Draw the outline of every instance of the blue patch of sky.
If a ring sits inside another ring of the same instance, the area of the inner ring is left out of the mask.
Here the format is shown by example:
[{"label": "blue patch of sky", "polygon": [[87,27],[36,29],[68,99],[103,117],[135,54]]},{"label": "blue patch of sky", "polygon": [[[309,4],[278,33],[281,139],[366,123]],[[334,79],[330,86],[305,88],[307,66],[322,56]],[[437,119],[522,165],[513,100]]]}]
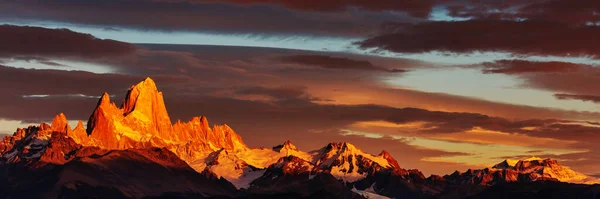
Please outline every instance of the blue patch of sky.
[{"label": "blue patch of sky", "polygon": [[599,108],[597,104],[573,100],[559,100],[553,97],[554,92],[521,87],[524,81],[516,77],[502,74],[482,74],[479,69],[450,68],[442,69],[426,69],[410,71],[400,76],[382,80],[387,84],[405,88],[407,87],[430,92],[450,93],[454,95],[469,96],[491,101],[525,105],[539,107],[546,107],[563,108],[572,110],[583,111],[596,110]]},{"label": "blue patch of sky", "polygon": [[447,7],[443,5],[439,5],[441,6],[435,6],[432,11],[429,17],[430,20],[435,21],[464,21],[472,19],[469,17],[460,17],[450,16]]}]

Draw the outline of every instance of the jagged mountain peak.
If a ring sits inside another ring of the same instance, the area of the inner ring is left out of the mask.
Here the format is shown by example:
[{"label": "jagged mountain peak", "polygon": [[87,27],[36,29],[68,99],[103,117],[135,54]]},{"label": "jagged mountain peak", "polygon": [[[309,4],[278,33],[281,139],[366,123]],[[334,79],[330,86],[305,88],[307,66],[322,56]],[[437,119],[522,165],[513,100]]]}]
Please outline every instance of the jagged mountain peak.
[{"label": "jagged mountain peak", "polygon": [[545,159],[536,156],[532,156],[532,157],[522,160],[525,161],[540,161]]},{"label": "jagged mountain peak", "polygon": [[79,119],[77,126],[71,131],[67,131],[67,135],[72,138],[75,142],[79,143],[83,143],[87,142],[88,138],[88,135],[82,121],[80,120]]},{"label": "jagged mountain peak", "polygon": [[157,86],[155,82],[152,78],[148,77],[147,77],[142,81],[133,87],[144,88],[145,88],[159,92]]},{"label": "jagged mountain peak", "polygon": [[382,150],[378,156],[387,157],[391,157],[391,156],[387,150]]},{"label": "jagged mountain peak", "polygon": [[221,148],[224,148],[228,150],[240,151],[248,149],[247,145],[242,141],[242,137],[233,130],[230,126],[224,124],[222,125],[214,125],[212,129],[212,133],[207,137],[207,141],[212,143]]},{"label": "jagged mountain peak", "polygon": [[105,92],[104,92],[102,96],[101,96],[97,106],[99,107],[100,106],[106,106],[111,104],[111,101],[109,93]]},{"label": "jagged mountain peak", "polygon": [[133,86],[131,86],[121,107],[124,113],[125,114],[129,114],[134,111],[138,111],[147,116],[150,116],[153,112],[158,111],[164,111],[166,114],[166,110],[162,96],[162,94],[158,89],[154,81],[150,78],[146,78],[145,80]]},{"label": "jagged mountain peak", "polygon": [[280,145],[273,147],[273,150],[278,152],[293,151],[298,151],[297,147],[289,140],[287,140],[287,141]]},{"label": "jagged mountain peak", "polygon": [[[433,176],[427,179],[417,170],[403,170],[389,152],[384,150],[377,155],[369,154],[350,142],[333,142],[318,150],[307,152],[301,151],[289,140],[271,149],[253,149],[244,144],[241,137],[227,124],[210,126],[206,116],[193,117],[190,121],[171,123],[162,95],[152,79],[148,78],[130,88],[121,107],[115,106],[107,92],[103,94],[88,123],[88,129],[84,129],[82,120],[71,130],[66,116],[60,112],[54,119],[51,126],[46,124],[19,130],[0,144],[0,153],[3,159],[16,162],[40,160],[60,164],[70,161],[68,152],[80,147],[116,150],[134,150],[144,148],[157,147],[161,149],[149,155],[166,156],[155,162],[169,166],[169,161],[181,159],[198,172],[204,172],[229,181],[238,189],[247,188],[256,180],[265,183],[276,181],[290,184],[285,180],[311,179],[320,174],[325,174],[350,185],[375,187],[382,191],[388,183],[394,181],[405,183],[429,183],[441,185],[445,183],[491,185],[500,182],[515,182],[523,179],[531,181],[553,179],[571,182],[584,182],[588,177],[560,165],[556,160],[536,158],[521,160],[506,160],[492,168],[477,170],[470,169],[464,173],[457,172],[443,177]],[[171,156],[170,151],[178,157]]]},{"label": "jagged mountain peak", "polygon": [[[88,122],[87,133],[95,140],[92,144],[112,148],[130,148],[136,144],[131,142],[145,142],[152,139],[158,139],[165,143],[185,143],[195,138],[200,138],[207,142],[218,142],[221,144],[214,144],[214,150],[221,148],[226,148],[244,145],[237,143],[230,144],[233,142],[241,142],[241,138],[227,125],[221,125],[214,129],[208,128],[208,122],[205,117],[195,117],[191,121],[186,123],[178,122],[174,125],[172,124],[165,105],[164,100],[155,83],[151,78],[146,78],[145,80],[131,87],[128,92],[121,108],[117,108],[110,100],[109,94],[105,93],[101,98],[96,109]],[[222,145],[227,143],[227,147]],[[191,127],[197,126],[201,128]]]},{"label": "jagged mountain peak", "polygon": [[92,134],[93,130],[97,128],[109,128],[108,124],[107,124],[105,119],[107,116],[116,115],[118,110],[115,104],[111,103],[111,99],[109,94],[106,91],[100,98],[95,109],[94,110],[91,116],[89,117],[86,130],[87,134]]},{"label": "jagged mountain peak", "polygon": [[545,159],[534,157],[536,158],[530,158],[523,160],[518,161],[515,165],[515,169],[519,170],[523,170],[527,168],[527,167],[536,166],[540,166],[551,167],[560,166],[560,165],[557,160],[550,159],[550,158]]},{"label": "jagged mountain peak", "polygon": [[[59,128],[59,131],[55,131],[51,126],[45,123],[42,123],[38,126],[30,126],[27,128],[20,128],[11,136],[7,136],[3,138],[2,142],[0,142],[0,164],[3,162],[15,163],[22,162],[30,162],[38,159],[44,155],[50,142],[54,133],[59,133],[64,136],[65,132],[65,128]],[[63,116],[57,115],[58,118],[55,124],[55,128],[62,127],[68,127],[68,125],[62,123]]]},{"label": "jagged mountain peak", "polygon": [[381,170],[394,170],[395,166],[381,155],[379,156],[372,155],[364,152],[353,144],[346,142],[337,142],[335,143],[330,143],[325,147],[316,152],[316,161],[314,161],[318,168],[326,170],[330,170],[331,174],[338,179],[351,183],[363,179],[367,176],[375,173]]},{"label": "jagged mountain peak", "polygon": [[343,142],[341,146],[341,149],[344,151],[348,151],[355,152],[362,151],[359,149],[354,145],[348,142]]},{"label": "jagged mountain peak", "polygon": [[71,131],[71,129],[68,123],[68,121],[64,113],[59,113],[59,114],[55,116],[52,122],[51,127],[53,131],[61,132],[65,132]]},{"label": "jagged mountain peak", "polygon": [[586,183],[595,183],[599,180],[581,173],[574,171],[569,168],[558,163],[558,161],[553,159],[548,158],[544,159],[535,157],[522,160],[518,161],[513,168],[520,173],[534,173],[539,175],[544,178],[551,178],[556,179],[563,182]]},{"label": "jagged mountain peak", "polygon": [[503,169],[514,168],[514,167],[519,161],[520,160],[507,159],[493,166],[492,168],[499,169]]},{"label": "jagged mountain peak", "polygon": [[152,134],[163,139],[169,139],[172,126],[171,121],[166,108],[163,97],[161,92],[159,92],[154,81],[150,78],[146,78],[145,80],[130,88],[122,105],[121,110],[124,116],[124,123],[132,124],[138,126],[145,126],[148,128],[138,129],[150,132]]},{"label": "jagged mountain peak", "polygon": [[525,181],[534,181],[547,180],[576,183],[598,183],[597,179],[585,175],[574,171],[567,167],[560,165],[557,160],[549,159],[551,158],[544,159],[536,157],[520,160],[515,160],[507,159],[495,165],[491,168],[480,169],[478,170],[469,169],[464,173],[456,172],[450,175],[447,175],[446,178],[452,181],[457,181],[463,183],[471,183],[489,185],[506,182]]},{"label": "jagged mountain peak", "polygon": [[[88,135],[85,128],[84,127],[83,121],[79,120],[75,128],[71,129],[66,116],[64,113],[58,113],[60,114],[56,115],[52,122],[51,127],[52,132],[59,132],[65,134],[73,139],[75,142],[79,143],[83,143],[88,140]],[[41,124],[39,127],[42,132],[43,132],[47,129],[45,129],[46,124]]]},{"label": "jagged mountain peak", "polygon": [[325,147],[320,150],[321,155],[321,161],[319,162],[326,163],[322,159],[336,158],[341,157],[356,156],[365,157],[363,158],[371,159],[377,163],[381,166],[385,167],[389,167],[390,165],[387,160],[383,156],[386,154],[381,154],[377,156],[369,154],[360,149],[353,144],[346,142],[333,142],[335,143],[330,143]]},{"label": "jagged mountain peak", "polygon": [[[229,125],[215,125],[211,128],[205,116],[194,117],[188,122],[177,121],[173,124],[167,111],[162,94],[158,89],[155,82],[149,77],[143,81],[130,87],[122,105],[118,107],[112,102],[108,93],[104,93],[99,100],[96,108],[88,121],[87,129],[78,128],[68,133],[76,142],[86,146],[95,146],[107,149],[126,149],[144,147],[166,147],[185,161],[193,165],[197,162],[201,162],[208,154],[221,149],[236,151],[243,151],[248,149],[241,137]],[[204,169],[203,163],[199,165],[196,169]]]},{"label": "jagged mountain peak", "polygon": [[510,159],[506,159],[492,167],[494,169],[515,169],[520,170],[531,165],[545,166],[558,165],[558,161],[548,158],[544,159],[539,157],[532,156],[532,157],[526,159],[520,160]]},{"label": "jagged mountain peak", "polygon": [[380,157],[381,157],[388,161],[387,162],[393,166],[397,169],[401,169],[401,168],[396,160],[385,150],[384,150],[377,156]]},{"label": "jagged mountain peak", "polygon": [[191,125],[195,127],[199,127],[202,132],[211,132],[212,130],[206,117],[204,116],[195,116],[197,117],[193,117],[189,122],[182,122],[182,121],[178,119],[174,126],[180,126]]},{"label": "jagged mountain peak", "polygon": [[81,120],[79,120],[75,128],[76,129],[85,129],[84,124],[83,126],[83,121]]},{"label": "jagged mountain peak", "polygon": [[270,169],[281,169],[282,174],[287,175],[291,174],[291,175],[308,174],[310,173],[314,166],[314,165],[307,161],[299,157],[294,156],[292,155],[288,155],[290,156],[281,157],[276,163],[271,166],[270,165]]},{"label": "jagged mountain peak", "polygon": [[297,148],[290,140],[286,140],[288,141],[284,142],[283,147],[287,149],[296,150],[297,150]]},{"label": "jagged mountain peak", "polygon": [[335,151],[339,153],[359,153],[363,151],[359,149],[354,145],[348,142],[335,142],[333,143],[329,143],[326,148],[330,151]]},{"label": "jagged mountain peak", "polygon": [[40,123],[39,127],[38,125],[39,130],[44,131],[53,129],[51,127],[51,126],[43,122],[41,123]]}]

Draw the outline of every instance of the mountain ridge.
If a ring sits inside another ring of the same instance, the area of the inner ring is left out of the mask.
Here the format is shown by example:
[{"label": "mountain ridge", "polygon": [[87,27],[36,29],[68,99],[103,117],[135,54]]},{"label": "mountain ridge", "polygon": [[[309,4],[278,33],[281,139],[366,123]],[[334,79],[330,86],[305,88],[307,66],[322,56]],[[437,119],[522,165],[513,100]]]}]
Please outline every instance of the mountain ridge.
[{"label": "mountain ridge", "polygon": [[[116,151],[116,158],[123,156],[135,156],[131,151],[139,155],[154,154],[157,158],[144,156],[154,164],[182,168],[184,164],[197,173],[221,183],[224,190],[228,190],[232,187],[237,190],[265,194],[283,194],[292,187],[309,191],[318,191],[304,185],[286,185],[295,181],[310,184],[326,183],[331,186],[331,179],[336,179],[341,184],[332,186],[354,197],[350,189],[368,195],[365,191],[392,197],[400,197],[419,198],[444,193],[451,187],[468,185],[479,186],[492,186],[500,184],[516,182],[555,181],[582,183],[596,183],[595,179],[588,180],[589,177],[562,166],[556,160],[536,158],[521,160],[506,160],[489,168],[454,173],[442,176],[433,175],[426,177],[416,169],[405,169],[384,149],[378,155],[368,154],[349,142],[333,142],[320,149],[306,152],[300,150],[289,140],[272,148],[250,148],[243,142],[242,137],[226,124],[210,126],[205,116],[194,117],[188,122],[177,121],[172,124],[161,93],[152,79],[148,78],[130,88],[120,107],[112,102],[108,93],[102,94],[84,129],[83,121],[78,121],[76,128],[71,128],[64,113],[57,114],[50,125],[43,123],[39,125],[17,130],[12,136],[5,136],[0,144],[1,165],[22,164],[42,168],[49,164],[56,165],[64,165],[74,161],[82,161],[87,164],[103,156],[98,154]],[[137,158],[130,164],[139,164],[148,160]]]}]

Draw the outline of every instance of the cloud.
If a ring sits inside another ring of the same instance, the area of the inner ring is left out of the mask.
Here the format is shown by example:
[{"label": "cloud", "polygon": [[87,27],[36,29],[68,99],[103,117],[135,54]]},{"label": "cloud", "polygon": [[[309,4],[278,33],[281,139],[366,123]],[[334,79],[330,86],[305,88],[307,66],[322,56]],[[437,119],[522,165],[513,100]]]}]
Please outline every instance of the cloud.
[{"label": "cloud", "polygon": [[[174,91],[166,91],[165,96],[169,93],[176,95],[209,96],[226,98],[240,95],[235,90],[253,87],[276,88],[298,88],[313,97],[321,99],[318,103],[345,105],[368,104],[376,104],[394,107],[409,107],[456,112],[473,112],[513,119],[525,119],[540,118],[544,119],[595,120],[600,119],[600,114],[592,111],[582,112],[554,108],[536,107],[497,102],[443,93],[426,92],[408,88],[389,87],[381,82],[382,78],[399,78],[396,73],[377,73],[361,70],[324,70],[312,67],[298,67],[273,60],[281,57],[302,54],[302,51],[262,48],[171,45],[144,45],[148,50],[137,51],[135,55],[124,58],[107,58],[99,61],[104,65],[118,66],[116,70],[134,76],[159,76],[164,75],[186,77],[191,81],[184,85],[173,86]],[[415,63],[410,60],[384,58],[338,53],[323,53],[327,56],[369,61],[374,65],[389,68],[396,67],[408,70],[415,70],[425,63]]]},{"label": "cloud", "polygon": [[590,84],[590,82],[595,82],[600,81],[600,77],[596,75],[600,69],[596,68],[590,68],[588,69],[582,69],[576,73],[552,74],[542,74],[529,76],[524,78],[526,81],[522,86],[527,87],[541,89],[557,92],[561,92],[568,93],[584,95],[598,95],[598,85]]},{"label": "cloud", "polygon": [[255,4],[279,4],[291,9],[326,12],[335,11],[345,11],[352,7],[354,7],[370,11],[397,11],[406,12],[413,16],[424,18],[428,17],[436,1],[431,0],[409,1],[382,0],[374,1],[361,0],[343,1],[331,1],[309,0],[300,1],[278,0],[218,0],[186,0],[192,2],[224,2],[244,5]]},{"label": "cloud", "polygon": [[259,95],[263,95],[273,99],[274,100],[280,102],[284,101],[289,103],[290,102],[299,102],[301,103],[313,101],[329,101],[327,100],[318,98],[306,93],[306,87],[293,86],[271,87],[264,87],[255,86],[251,87],[246,87],[237,89],[233,92],[240,95],[246,95],[242,97],[247,99],[247,95]]},{"label": "cloud", "polygon": [[[239,93],[250,94],[263,94],[276,97],[281,100],[266,102],[227,98],[219,98],[207,96],[178,95],[174,85],[180,83],[157,78],[157,84],[164,95],[171,118],[186,120],[193,116],[207,115],[212,124],[227,123],[243,136],[246,142],[255,146],[272,146],[289,139],[293,140],[296,144],[306,150],[317,149],[324,146],[329,142],[342,141],[350,141],[367,151],[378,154],[384,148],[397,156],[407,151],[414,151],[410,157],[406,156],[402,166],[409,168],[423,168],[427,172],[443,173],[456,167],[447,162],[441,171],[434,163],[420,162],[421,158],[429,156],[444,156],[457,154],[436,150],[421,149],[406,145],[399,140],[388,140],[382,141],[360,137],[342,136],[337,132],[315,134],[311,136],[318,136],[319,140],[309,140],[305,139],[309,132],[316,129],[337,129],[358,119],[365,118],[371,118],[380,108],[374,105],[356,106],[344,106],[322,105],[312,103],[302,88],[280,88],[258,87],[239,89]],[[73,97],[66,95],[53,94],[47,97],[27,98],[20,96],[6,96],[0,100],[0,118],[7,118],[12,120],[35,121],[47,121],[60,112],[65,112],[68,118],[72,120],[86,120],[92,112],[98,99],[86,97]],[[98,83],[89,83],[80,87],[76,82],[83,83],[77,78],[83,73],[72,71],[57,71],[47,74],[46,78],[37,81],[46,81],[46,93],[56,93],[85,92],[87,86],[99,88],[91,90],[105,90],[117,95],[111,99],[118,104],[124,97],[125,89],[130,85],[129,78],[141,81],[142,77],[119,75],[107,75],[88,73],[87,78]],[[67,90],[49,85],[51,79],[63,79],[62,82],[72,82],[71,86],[65,86]],[[39,70],[15,69],[25,73],[38,71]],[[22,88],[26,88],[23,81],[13,85]],[[23,92],[40,91],[35,88],[23,89]],[[32,82],[28,87],[36,87],[38,83]],[[107,82],[113,82],[113,84],[102,85]],[[466,168],[463,164],[460,168]]]},{"label": "cloud", "polygon": [[[534,148],[542,146],[563,147],[573,147],[580,150],[590,149],[585,143],[600,139],[600,128],[581,124],[570,123],[562,120],[513,120],[472,113],[458,113],[409,108],[397,108],[378,105],[336,105],[315,103],[298,97],[293,104],[282,101],[266,102],[251,100],[211,97],[173,97],[169,92],[165,92],[165,97],[169,111],[173,118],[190,118],[198,114],[206,115],[214,123],[227,123],[243,136],[245,141],[253,145],[269,145],[269,143],[279,143],[283,140],[291,139],[305,149],[313,149],[331,141],[345,141],[358,142],[361,146],[373,146],[368,148],[373,154],[375,149],[386,149],[398,154],[407,152],[398,150],[390,144],[377,144],[378,139],[370,138],[362,141],[350,140],[346,138],[336,138],[337,130],[347,128],[358,121],[386,121],[397,124],[410,124],[418,121],[427,124],[421,128],[408,129],[408,136],[448,138],[454,136],[456,142],[473,141],[469,140],[461,140],[461,136],[470,135],[459,132],[470,131],[477,128],[506,133],[503,143],[514,144],[519,141],[511,139],[530,140],[540,141],[527,146]],[[436,168],[432,166],[420,166],[426,163],[417,164],[415,160],[411,165],[420,165],[415,167],[425,169],[429,172],[442,173],[451,171],[451,168]],[[438,157],[422,151],[414,155],[420,157]],[[552,146],[552,143],[559,143],[562,145]],[[315,139],[306,139],[307,135]],[[440,156],[449,156],[453,154],[446,154]],[[303,96],[294,94],[288,96]],[[486,139],[486,135],[479,138]]]},{"label": "cloud", "polygon": [[[522,134],[532,136],[571,140],[579,139],[583,136],[600,136],[600,128],[573,123],[567,120],[547,119],[513,120],[474,113],[466,113],[435,111],[413,108],[398,108],[373,104],[345,105],[323,104],[313,102],[299,94],[285,94],[289,101],[291,96],[297,96],[294,103],[287,103],[287,101],[277,101],[273,103],[267,103],[259,101],[249,101],[241,99],[203,97],[196,99],[174,99],[168,104],[170,112],[190,119],[196,111],[188,107],[202,107],[203,113],[211,113],[213,117],[222,118],[228,118],[229,122],[250,117],[256,120],[272,121],[269,123],[283,123],[292,126],[309,123],[313,125],[322,127],[333,126],[347,126],[360,121],[385,121],[397,124],[408,124],[416,122],[423,122],[424,124],[421,128],[413,129],[414,135],[425,134],[437,134],[465,132],[478,128],[512,134]],[[236,110],[245,110],[234,115],[228,114]],[[267,87],[262,89],[269,90]]]},{"label": "cloud", "polygon": [[[578,119],[588,119],[596,121],[600,115],[594,112],[580,112],[506,104],[441,93],[432,93],[408,89],[386,87],[380,83],[378,78],[389,73],[376,73],[382,76],[371,76],[369,71],[359,70],[327,70],[311,67],[306,68],[290,67],[273,61],[273,56],[298,55],[298,51],[276,49],[201,46],[182,46],[154,45],[125,56],[93,59],[89,62],[114,66],[121,74],[100,74],[78,71],[38,70],[7,67],[0,67],[0,93],[4,94],[0,101],[0,117],[12,120],[47,121],[60,112],[65,112],[70,120],[87,120],[98,100],[85,96],[97,96],[108,91],[117,105],[121,103],[127,88],[148,76],[154,77],[162,93],[172,119],[188,120],[195,116],[206,115],[213,124],[228,123],[252,146],[271,146],[290,139],[305,149],[313,149],[324,146],[327,142],[348,140],[359,143],[374,154],[383,149],[394,148],[394,144],[402,140],[385,140],[386,145],[375,139],[340,135],[339,130],[364,121],[383,121],[401,125],[422,122],[425,128],[410,130],[412,136],[429,137],[460,138],[462,132],[478,128],[515,135],[576,141],[583,147],[590,148],[584,143],[597,138],[599,132],[592,123],[578,124],[568,121]],[[436,169],[435,163],[419,163],[421,158],[458,155],[438,150],[434,151],[407,149],[416,153],[409,168],[425,168],[428,172],[443,173],[458,165],[449,162],[447,167]],[[346,57],[353,60],[366,60],[376,63],[373,59],[336,54],[325,54],[332,57]],[[263,96],[269,100],[254,100],[253,95]],[[397,148],[392,154],[402,154],[401,148]],[[32,95],[48,97],[23,97]],[[306,139],[307,135],[316,139]]]},{"label": "cloud", "polygon": [[[599,118],[597,113],[591,110],[589,112],[583,111],[573,111],[556,108],[538,107],[506,103],[484,100],[472,97],[467,97],[443,93],[426,92],[413,89],[393,88],[382,88],[377,86],[369,85],[364,83],[359,87],[352,83],[346,83],[346,85],[342,85],[322,86],[323,88],[308,89],[314,95],[333,100],[335,104],[356,104],[373,103],[396,107],[413,107],[432,110],[439,110],[455,112],[472,112],[513,119],[522,119],[543,118],[547,119],[551,118],[581,120],[591,120],[595,121]],[[339,89],[332,93],[333,88]],[[362,96],[372,96],[370,97],[360,97]]]},{"label": "cloud", "polygon": [[[416,131],[420,133],[450,133],[466,131],[478,127],[495,131],[535,134],[542,132],[560,135],[565,128],[574,126],[555,124],[564,120],[525,120],[513,121],[498,117],[493,117],[482,114],[435,111],[413,108],[398,108],[384,105],[370,104],[337,104],[324,100],[322,96],[313,94],[305,87],[284,86],[280,87],[248,86],[235,88],[234,93],[240,95],[266,95],[277,100],[267,102],[246,100],[242,98],[235,99],[228,95],[213,97],[210,92],[198,95],[205,88],[196,88],[197,80],[178,76],[154,76],[163,92],[173,118],[187,119],[202,113],[221,118],[224,123],[236,118],[245,119],[251,117],[255,120],[266,120],[312,121],[323,125],[344,126],[359,121],[368,121],[381,120],[401,124],[413,122],[425,122],[435,129]],[[0,87],[0,91],[5,94],[0,112],[4,113],[0,117],[13,119],[26,120],[42,116],[51,117],[58,112],[75,112],[73,119],[84,119],[88,117],[83,110],[93,109],[95,99],[66,97],[22,98],[25,95],[68,96],[74,94],[80,94],[86,96],[97,96],[107,91],[112,94],[124,94],[126,88],[144,78],[140,76],[109,74],[99,74],[77,71],[37,70],[2,67],[0,74],[0,85],[11,85]],[[181,92],[181,89],[198,89],[191,92]],[[592,132],[596,129],[587,129],[578,129],[585,132]],[[533,127],[538,127],[533,130],[523,130],[524,127]],[[234,115],[227,113],[240,112]]]},{"label": "cloud", "polygon": [[550,20],[563,21],[573,23],[577,23],[596,22],[600,21],[600,17],[597,13],[600,9],[600,2],[592,0],[581,0],[577,1],[559,0],[548,0],[530,4],[522,8],[519,13],[521,17],[536,20]]},{"label": "cloud", "polygon": [[[399,8],[413,4],[420,5],[422,1],[411,1],[407,3],[390,0],[386,0],[381,4],[374,2],[353,1],[349,3],[345,1],[285,1],[281,0],[273,1],[240,1],[234,0],[225,1],[208,0],[204,1],[166,0],[88,0],[84,4],[77,0],[58,0],[47,1],[25,0],[21,1],[0,1],[0,18],[10,22],[16,18],[25,21],[59,22],[97,27],[102,30],[106,27],[115,27],[125,32],[126,29],[136,29],[144,31],[193,31],[216,34],[249,34],[259,39],[264,36],[279,36],[283,35],[292,36],[362,36],[373,33],[383,21],[415,21],[414,17],[394,12],[377,12],[349,9],[345,12],[329,12],[338,10],[334,8],[346,8],[346,5],[353,5],[391,10]],[[290,9],[279,6],[283,4],[293,7],[318,8],[322,5],[319,13],[304,9]],[[412,13],[423,12],[428,12],[426,6],[423,11],[418,11],[419,7]],[[393,1],[393,6],[386,6]]]},{"label": "cloud", "polygon": [[7,62],[10,62],[15,60],[24,61],[30,63],[36,62],[37,63],[46,65],[50,66],[59,67],[69,67],[69,66],[52,61],[50,59],[43,57],[38,56],[20,55],[13,55],[9,58],[5,58],[8,60],[1,60],[0,58],[0,64]]},{"label": "cloud", "polygon": [[483,70],[484,73],[493,73],[512,74],[535,73],[550,73],[557,72],[559,73],[574,72],[579,69],[583,65],[566,62],[538,62],[522,60],[497,60],[499,61],[484,63],[485,68]]},{"label": "cloud", "polygon": [[554,22],[530,21],[488,20],[470,20],[466,21],[443,21],[411,24],[403,23],[389,24],[386,32],[357,43],[361,48],[368,49],[372,48],[401,53],[419,53],[437,51],[460,53],[468,53],[484,51],[507,52],[522,55],[585,56],[592,56],[599,55],[600,49],[600,42],[595,39],[596,35],[600,34],[600,26],[592,26],[572,25]]},{"label": "cloud", "polygon": [[502,19],[515,20],[519,19],[523,20],[542,21],[557,21],[575,24],[580,24],[588,22],[596,22],[600,21],[600,17],[596,14],[600,7],[600,2],[593,0],[580,0],[576,1],[562,0],[512,0],[510,1],[468,1],[468,3],[459,3],[455,2],[448,8],[450,16],[480,19]]},{"label": "cloud", "polygon": [[69,67],[66,65],[50,61],[40,61],[37,63],[39,63],[51,66],[60,67]]},{"label": "cloud", "polygon": [[79,57],[98,57],[127,54],[133,52],[136,48],[134,45],[112,40],[105,40],[96,38],[89,34],[84,34],[71,31],[67,29],[51,29],[36,27],[4,25],[0,25],[0,51],[0,55],[9,56],[13,55],[26,56],[56,56]]},{"label": "cloud", "polygon": [[582,95],[570,94],[559,93],[554,95],[557,99],[564,100],[576,100],[587,101],[595,103],[600,103],[600,96],[594,95]]},{"label": "cloud", "polygon": [[323,55],[293,55],[291,56],[286,56],[278,58],[280,61],[292,63],[312,66],[330,69],[349,69],[354,70],[377,71],[388,72],[393,73],[397,73],[406,72],[406,69],[389,69],[380,67],[373,65],[370,61],[356,60],[340,57],[335,57]]},{"label": "cloud", "polygon": [[[0,65],[0,90],[5,96],[12,95],[16,96],[41,94],[52,95],[82,94],[89,96],[98,96],[105,92],[118,92],[126,90],[130,86],[139,82],[144,76],[127,75],[117,74],[97,74],[89,72],[79,71],[43,70],[14,68]],[[164,82],[179,83],[188,81],[187,78],[179,76],[165,76],[158,75],[153,76],[157,81]]]},{"label": "cloud", "polygon": [[[140,76],[113,74],[97,74],[89,72],[79,71],[43,70],[14,68],[0,65],[0,92],[3,96],[0,100],[0,118],[4,118],[14,120],[29,120],[46,121],[51,120],[53,116],[63,111],[75,119],[79,119],[86,120],[97,103],[97,99],[89,96],[100,96],[103,92],[108,92],[119,95],[124,95],[129,87],[141,81],[144,77]],[[186,82],[186,78],[171,76],[158,76],[152,76],[159,82],[174,84]],[[42,96],[47,97],[25,97],[33,95]]]},{"label": "cloud", "polygon": [[[514,60],[502,60],[490,63],[483,63],[483,73],[498,73],[512,75],[523,80],[521,87],[538,89],[584,96],[593,96],[598,94],[599,87],[595,84],[590,84],[590,82],[595,82],[600,81],[600,76],[596,75],[600,73],[600,68],[591,65],[552,61],[548,62],[538,61]],[[563,96],[565,98],[574,98],[574,96],[563,95],[559,94],[557,97]]]},{"label": "cloud", "polygon": [[[421,168],[427,172],[443,173],[456,169],[466,169],[467,165],[423,161],[424,158],[458,156],[467,154],[412,146],[405,140],[385,136],[378,138],[340,134],[340,130],[360,122],[381,121],[408,128],[406,135],[442,139],[463,143],[489,144],[494,140],[513,146],[573,148],[583,152],[552,156],[564,160],[567,165],[589,172],[598,169],[600,128],[595,121],[600,120],[600,113],[572,111],[554,108],[535,107],[489,101],[443,93],[435,93],[406,88],[392,88],[382,83],[382,79],[400,76],[397,72],[416,69],[421,63],[415,64],[414,60],[387,59],[338,53],[311,55],[307,52],[278,49],[202,46],[146,45],[142,48],[121,42],[97,39],[90,35],[60,29],[8,26],[0,27],[1,54],[13,57],[41,57],[30,60],[50,65],[63,63],[47,57],[73,58],[86,63],[112,66],[117,74],[100,74],[78,71],[36,70],[0,66],[0,118],[23,121],[47,121],[60,112],[65,112],[69,118],[86,120],[98,101],[92,97],[107,92],[116,96],[112,98],[119,105],[128,87],[148,76],[154,77],[163,94],[172,119],[186,120],[199,115],[207,115],[213,124],[227,123],[243,136],[245,141],[253,146],[272,146],[290,138],[302,149],[315,149],[333,141],[350,141],[372,154],[386,149],[401,161],[404,168]],[[482,51],[500,51],[523,55],[596,56],[600,49],[596,37],[600,32],[597,26],[581,26],[585,16],[579,19],[564,16],[575,14],[552,15],[567,7],[540,7],[524,21],[500,20],[508,16],[481,16],[478,20],[459,22],[425,22],[396,12],[406,12],[415,17],[425,18],[431,11],[432,1],[338,1],[226,0],[171,1],[131,0],[86,1],[64,0],[42,1],[31,0],[15,1],[0,1],[0,18],[9,21],[16,18],[26,21],[65,22],[113,32],[120,29],[123,34],[132,29],[170,31],[197,31],[212,34],[237,34],[310,36],[315,35],[361,37],[377,31],[380,23],[387,21],[397,22],[386,26],[383,33],[358,43],[362,47],[405,53],[440,51],[463,53]],[[592,66],[555,62],[530,62],[519,60],[502,60],[482,65],[483,72],[513,75],[524,80],[523,86],[560,92],[558,98],[590,100],[597,94],[598,70]],[[545,4],[534,2],[520,5],[519,10]],[[491,6],[509,9],[509,2]],[[516,19],[528,13],[521,12],[511,17]],[[311,67],[289,67],[298,64]],[[566,21],[580,21],[572,25]],[[450,15],[461,14],[452,10]],[[517,143],[524,140],[530,143]]]}]

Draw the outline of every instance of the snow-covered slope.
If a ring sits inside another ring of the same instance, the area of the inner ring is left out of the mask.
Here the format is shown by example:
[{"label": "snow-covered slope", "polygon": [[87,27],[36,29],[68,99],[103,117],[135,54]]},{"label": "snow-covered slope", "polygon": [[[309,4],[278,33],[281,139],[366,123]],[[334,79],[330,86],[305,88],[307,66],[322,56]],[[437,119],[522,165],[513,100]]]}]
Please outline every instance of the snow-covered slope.
[{"label": "snow-covered slope", "polygon": [[313,158],[313,162],[318,168],[329,171],[335,177],[345,182],[349,182],[351,183],[365,178],[367,175],[372,174],[382,169],[393,169],[394,167],[383,156],[376,156],[366,153],[359,149],[351,143],[343,142],[345,143],[331,143],[319,150],[311,152]]},{"label": "snow-covered slope", "polygon": [[238,158],[237,154],[224,150],[220,150],[210,154],[206,159],[207,166],[204,168],[207,170],[214,173],[218,177],[222,177],[233,184],[237,189],[248,188],[251,182],[263,175],[265,169],[260,169],[248,164],[247,162],[239,158]]},{"label": "snow-covered slope", "polygon": [[597,180],[580,173],[579,173],[565,166],[560,165],[556,160],[548,159],[543,159],[535,157],[519,161],[514,165],[514,169],[520,173],[537,174],[535,177],[548,177],[556,179],[562,182],[581,183],[593,183]]},{"label": "snow-covered slope", "polygon": [[384,196],[374,193],[364,190],[358,190],[355,188],[353,188],[352,191],[359,194],[360,195],[368,199],[392,199],[389,197]]},{"label": "snow-covered slope", "polygon": [[526,181],[554,180],[556,181],[574,183],[588,184],[599,183],[598,179],[577,172],[565,166],[560,165],[557,160],[548,159],[544,159],[537,157],[532,157],[524,160],[513,160],[507,159],[495,165],[491,168],[487,168],[479,170],[469,170],[463,173],[457,172],[446,176],[446,179],[455,182],[463,184],[473,184],[492,185],[505,182]]}]

